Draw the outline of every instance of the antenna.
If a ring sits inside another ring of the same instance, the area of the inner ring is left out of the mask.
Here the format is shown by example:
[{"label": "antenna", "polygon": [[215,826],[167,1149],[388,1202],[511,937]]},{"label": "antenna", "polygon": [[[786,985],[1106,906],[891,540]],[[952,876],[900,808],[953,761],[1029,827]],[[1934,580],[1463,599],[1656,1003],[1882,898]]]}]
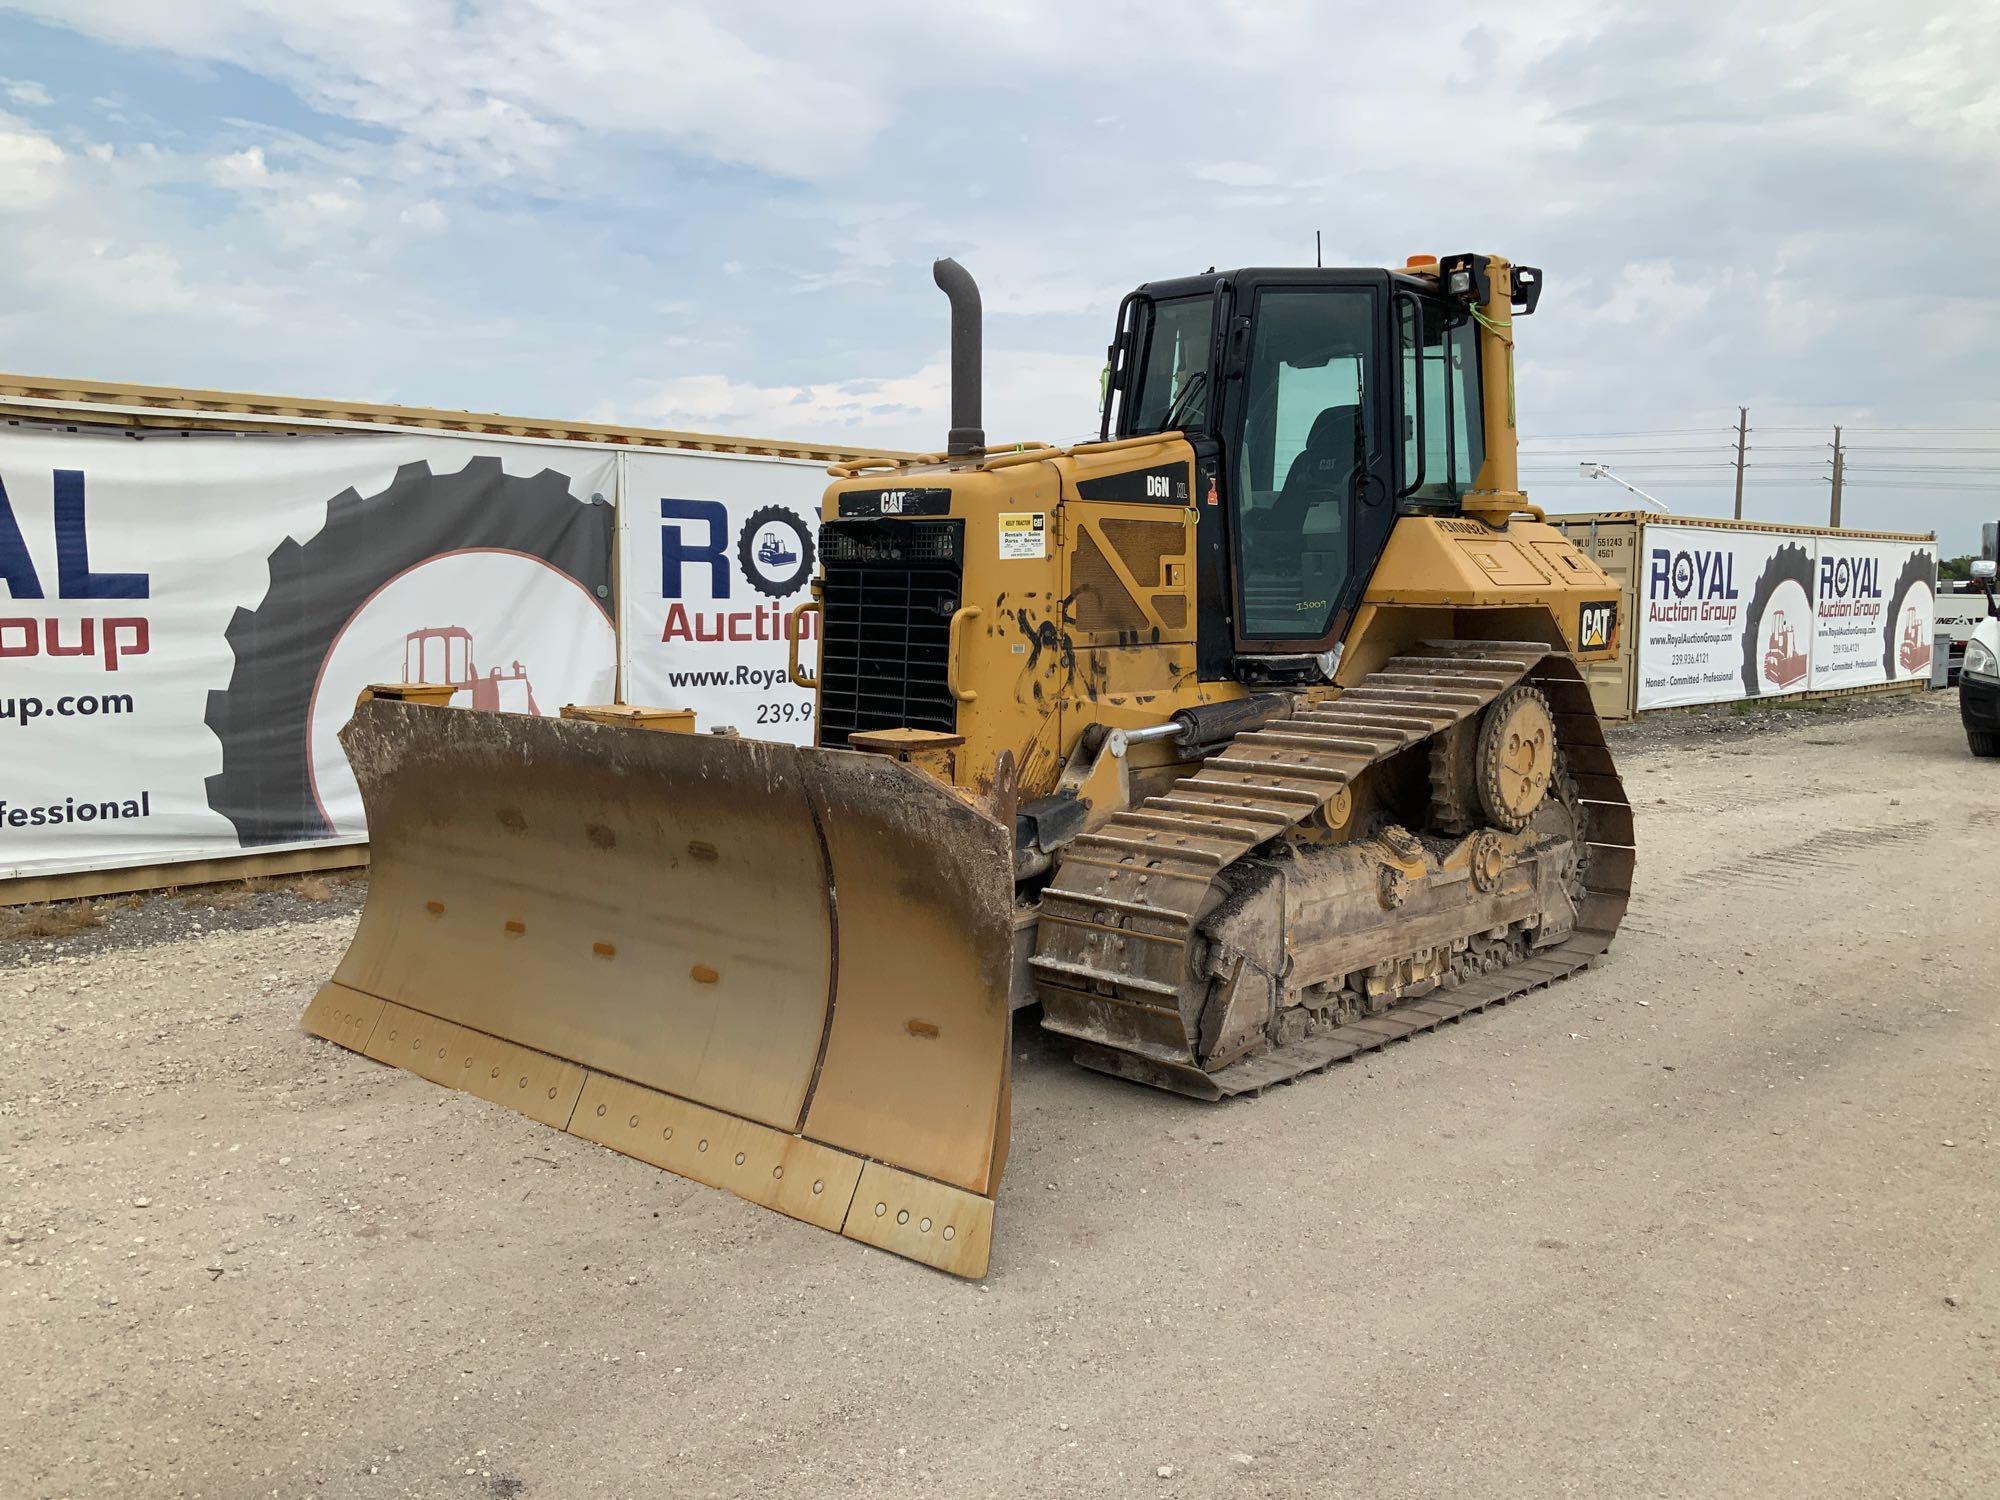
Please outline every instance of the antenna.
[{"label": "antenna", "polygon": [[1323,261],[1321,247],[1321,231],[1315,229],[1315,262],[1316,268],[1323,268]]}]

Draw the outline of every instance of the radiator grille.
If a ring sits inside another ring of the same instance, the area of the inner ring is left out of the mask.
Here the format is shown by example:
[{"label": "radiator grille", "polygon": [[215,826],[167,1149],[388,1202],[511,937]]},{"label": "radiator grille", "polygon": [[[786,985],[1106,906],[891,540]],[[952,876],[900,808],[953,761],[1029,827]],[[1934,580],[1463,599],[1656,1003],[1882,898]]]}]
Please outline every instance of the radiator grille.
[{"label": "radiator grille", "polygon": [[1146,627],[1145,613],[1120,581],[1091,531],[1079,528],[1071,563],[1071,617],[1078,630],[1093,634],[1121,631],[1138,631]]},{"label": "radiator grille", "polygon": [[900,727],[954,731],[956,706],[947,682],[949,621],[961,602],[963,523],[957,520],[917,521],[861,520],[826,523],[819,534],[824,583],[820,669],[819,743],[842,747],[855,732]]},{"label": "radiator grille", "polygon": [[1103,536],[1120,558],[1135,581],[1142,588],[1157,588],[1165,583],[1164,565],[1167,558],[1181,558],[1187,547],[1187,533],[1181,525],[1148,521],[1106,520],[1100,524]]},{"label": "radiator grille", "polygon": [[[1150,624],[1146,610],[1119,578],[1092,528],[1079,529],[1071,566],[1071,612],[1076,629],[1086,633],[1143,632]],[[1185,605],[1178,596],[1150,594],[1166,583],[1165,561],[1185,555],[1187,534],[1180,523],[1120,520],[1098,522],[1096,530],[1142,590],[1146,590],[1161,624],[1171,629],[1185,625]]]}]

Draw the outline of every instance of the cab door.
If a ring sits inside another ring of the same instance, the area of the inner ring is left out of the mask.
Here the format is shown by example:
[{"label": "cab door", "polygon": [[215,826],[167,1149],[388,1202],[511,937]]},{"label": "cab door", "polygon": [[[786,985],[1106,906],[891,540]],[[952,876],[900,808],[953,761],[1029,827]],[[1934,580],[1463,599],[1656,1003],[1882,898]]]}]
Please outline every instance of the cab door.
[{"label": "cab door", "polygon": [[1344,630],[1393,522],[1393,454],[1388,442],[1389,290],[1385,279],[1302,280],[1294,273],[1282,280],[1238,284],[1226,355],[1225,423],[1236,650],[1248,654],[1319,653],[1331,648]]}]

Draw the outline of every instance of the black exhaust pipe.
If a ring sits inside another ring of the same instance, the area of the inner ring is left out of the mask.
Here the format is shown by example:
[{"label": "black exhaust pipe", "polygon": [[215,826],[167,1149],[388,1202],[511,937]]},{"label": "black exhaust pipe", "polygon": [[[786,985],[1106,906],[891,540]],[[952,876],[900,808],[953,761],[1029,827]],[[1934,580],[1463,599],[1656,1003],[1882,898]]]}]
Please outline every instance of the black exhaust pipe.
[{"label": "black exhaust pipe", "polygon": [[946,452],[952,457],[980,452],[986,447],[982,419],[982,303],[974,278],[952,258],[941,258],[933,264],[934,281],[951,303],[950,345],[951,419]]}]

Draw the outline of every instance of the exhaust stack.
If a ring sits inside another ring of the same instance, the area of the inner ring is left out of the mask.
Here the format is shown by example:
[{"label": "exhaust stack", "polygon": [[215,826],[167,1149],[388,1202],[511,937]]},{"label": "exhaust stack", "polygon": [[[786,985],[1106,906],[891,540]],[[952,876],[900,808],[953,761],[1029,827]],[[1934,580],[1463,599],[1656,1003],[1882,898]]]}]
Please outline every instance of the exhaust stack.
[{"label": "exhaust stack", "polygon": [[974,278],[952,258],[941,258],[933,264],[934,281],[950,300],[951,423],[947,441],[947,455],[958,456],[979,452],[986,446],[982,418],[982,303]]}]

